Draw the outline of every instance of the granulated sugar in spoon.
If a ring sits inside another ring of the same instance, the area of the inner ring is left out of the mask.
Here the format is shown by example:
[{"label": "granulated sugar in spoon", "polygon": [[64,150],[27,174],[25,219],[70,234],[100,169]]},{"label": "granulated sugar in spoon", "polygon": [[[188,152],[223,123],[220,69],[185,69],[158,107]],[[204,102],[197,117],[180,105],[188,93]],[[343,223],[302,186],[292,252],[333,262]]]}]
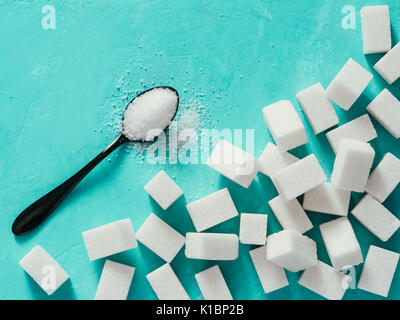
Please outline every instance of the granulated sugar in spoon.
[{"label": "granulated sugar in spoon", "polygon": [[123,115],[122,132],[120,136],[104,150],[73,176],[22,211],[15,220],[12,227],[12,232],[16,235],[22,235],[31,231],[46,219],[82,179],[105,158],[121,145],[129,141],[138,142],[149,142],[154,140],[167,128],[174,118],[178,109],[179,99],[178,93],[174,88],[163,86],[153,88],[145,91],[136,96],[127,106]]}]

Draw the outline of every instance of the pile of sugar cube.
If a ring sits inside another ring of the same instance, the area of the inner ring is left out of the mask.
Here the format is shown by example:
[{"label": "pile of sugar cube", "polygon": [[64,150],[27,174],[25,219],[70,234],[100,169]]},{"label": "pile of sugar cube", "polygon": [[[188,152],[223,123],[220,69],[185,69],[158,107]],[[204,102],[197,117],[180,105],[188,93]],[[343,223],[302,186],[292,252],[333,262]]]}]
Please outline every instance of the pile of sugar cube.
[{"label": "pile of sugar cube", "polygon": [[[189,232],[183,235],[152,212],[135,234],[130,219],[119,220],[81,233],[90,260],[101,259],[136,247],[138,241],[164,260],[165,264],[149,273],[146,278],[159,299],[191,299],[171,266],[173,260],[183,247],[186,258],[219,261],[237,260],[239,253],[239,244],[257,246],[247,250],[265,294],[289,286],[285,270],[292,272],[302,272],[297,283],[327,299],[338,300],[343,298],[351,280],[343,270],[363,264],[361,275],[357,284],[358,288],[384,297],[388,296],[400,254],[372,244],[364,257],[348,216],[351,191],[365,194],[351,211],[352,216],[381,241],[387,242],[400,227],[400,220],[382,204],[400,182],[400,159],[388,152],[371,171],[376,152],[368,142],[378,137],[377,133],[367,113],[339,126],[339,119],[332,103],[348,111],[374,77],[370,72],[350,58],[325,90],[319,82],[298,93],[297,99],[308,120],[315,135],[328,131],[326,137],[336,157],[329,181],[315,153],[300,159],[287,151],[307,143],[308,139],[304,125],[293,104],[286,99],[264,107],[262,111],[266,125],[275,143],[268,143],[258,159],[223,139],[218,142],[207,162],[208,166],[244,188],[248,188],[259,172],[270,178],[279,195],[269,200],[268,205],[282,227],[282,231],[267,235],[268,214],[259,213],[240,213],[240,230],[236,233],[211,233],[207,230],[239,215],[229,190],[224,188],[185,205],[196,232]],[[361,9],[363,50],[365,54],[387,52],[373,67],[390,85],[400,77],[400,43],[391,48],[389,6],[369,6]],[[35,246],[18,264],[49,294],[54,293],[69,277],[65,270],[40,246]],[[136,268],[106,259],[94,299],[127,299]],[[385,88],[365,109],[396,139],[400,137],[400,102]],[[219,266],[215,265],[193,275],[204,299],[231,300],[233,296]],[[164,171],[160,171],[143,188],[161,208],[166,210],[183,194],[182,190]],[[314,227],[306,211],[336,216],[333,220],[318,225],[331,264],[318,259],[316,241],[303,234]],[[56,281],[50,281],[44,271],[52,269]],[[303,197],[302,203],[297,199]]]}]

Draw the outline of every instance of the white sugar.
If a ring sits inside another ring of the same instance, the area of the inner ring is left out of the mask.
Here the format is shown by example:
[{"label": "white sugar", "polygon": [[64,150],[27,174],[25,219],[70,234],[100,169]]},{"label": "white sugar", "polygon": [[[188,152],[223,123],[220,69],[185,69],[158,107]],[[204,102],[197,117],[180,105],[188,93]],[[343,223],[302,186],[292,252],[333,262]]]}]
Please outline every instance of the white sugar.
[{"label": "white sugar", "polygon": [[161,170],[158,174],[151,179],[144,187],[145,191],[165,210],[181,196],[183,192],[179,187],[165,172],[166,171]]},{"label": "white sugar", "polygon": [[241,243],[246,244],[261,245],[265,245],[266,236],[267,230],[267,225],[268,217],[266,214],[262,214],[242,213],[240,217],[240,229],[239,238]]},{"label": "white sugar", "polygon": [[324,183],[304,194],[303,207],[306,210],[322,213],[329,214],[344,216],[347,216],[351,193],[350,191],[336,189],[332,184],[328,182],[324,182]]},{"label": "white sugar", "polygon": [[163,130],[169,125],[175,115],[178,102],[178,97],[175,91],[168,88],[155,88],[139,96],[132,101],[127,108],[124,114],[123,127],[123,132],[126,137],[133,141],[152,141]]},{"label": "white sugar", "polygon": [[381,202],[385,201],[386,199],[392,192],[400,182],[400,159],[395,156],[391,153],[386,153],[382,159],[370,175],[365,189],[366,192],[374,197]]},{"label": "white sugar", "polygon": [[283,268],[271,262],[266,259],[266,246],[263,246],[249,251],[252,260],[259,279],[263,288],[265,294],[275,291],[289,285],[285,272]]},{"label": "white sugar", "polygon": [[[53,294],[69,277],[65,270],[60,266],[54,258],[50,256],[48,252],[41,247],[37,245],[27,254],[19,261],[19,264],[48,295]],[[49,278],[49,274],[54,274],[54,284]]]},{"label": "white sugar", "polygon": [[336,153],[339,146],[340,141],[345,138],[357,140],[367,142],[376,138],[377,134],[375,129],[368,115],[365,114],[338,127],[328,132],[326,136],[334,152]]},{"label": "white sugar", "polygon": [[197,232],[203,231],[211,227],[221,223],[234,217],[238,215],[238,213],[230,194],[227,188],[224,188],[207,196],[200,199],[187,204],[187,209]]},{"label": "white sugar", "polygon": [[291,229],[299,231],[300,233],[304,233],[309,230],[313,227],[312,223],[305,212],[296,198],[288,201],[284,201],[279,195],[268,202],[271,209],[279,222],[284,229]]},{"label": "white sugar", "polygon": [[136,268],[123,264],[114,262],[110,260],[106,260],[102,272],[101,276],[96,293],[95,300],[126,300],[128,295],[135,269]]},{"label": "white sugar", "polygon": [[281,151],[286,151],[307,143],[308,139],[305,130],[304,126],[297,112],[291,102],[287,100],[282,100],[263,108],[263,115],[268,128],[276,144]]},{"label": "white sugar", "polygon": [[368,178],[375,154],[374,150],[368,143],[356,140],[348,139],[342,139],[340,143],[338,152],[336,156],[332,173],[331,180],[334,187],[338,189],[360,192],[364,192],[365,187],[367,183]]},{"label": "white sugar", "polygon": [[136,235],[138,240],[148,248],[167,262],[171,262],[180,250],[184,244],[185,240],[184,236],[178,232],[161,219],[152,213],[148,217],[138,231]]},{"label": "white sugar", "polygon": [[357,62],[350,58],[332,81],[329,85],[326,90],[328,97],[344,110],[348,110],[360,96],[371,80],[372,80],[373,76],[370,72],[357,63]]},{"label": "white sugar", "polygon": [[390,84],[394,83],[400,76],[400,41],[389,51],[374,65],[374,69],[378,72],[387,83]]},{"label": "white sugar", "polygon": [[123,219],[83,232],[82,235],[87,251],[90,260],[95,260],[128,250],[137,247],[137,243],[130,219]]},{"label": "white sugar", "polygon": [[364,54],[379,53],[386,52],[391,49],[391,33],[390,24],[389,7],[386,5],[382,6],[366,6],[362,8],[360,12],[362,33],[363,47]]},{"label": "white sugar", "polygon": [[271,179],[279,194],[285,201],[289,201],[318,186],[326,180],[326,176],[315,155],[312,154],[302,159],[297,161],[273,175]]},{"label": "white sugar", "polygon": [[253,156],[248,153],[224,140],[220,140],[214,149],[211,155],[207,161],[207,165],[226,177],[231,180],[239,184],[245,188],[248,188],[256,175],[258,171],[258,161]]},{"label": "white sugar", "polygon": [[400,102],[389,90],[385,89],[365,108],[371,113],[371,114],[391,135],[397,139],[400,138]]},{"label": "white sugar", "polygon": [[364,290],[386,297],[388,296],[391,285],[398,262],[399,258],[399,254],[395,252],[384,249],[371,245],[369,248],[357,288]]},{"label": "white sugar", "polygon": [[302,91],[297,94],[297,98],[303,110],[306,115],[315,134],[317,134],[339,123],[339,120],[331,102],[329,100],[327,96],[326,92],[320,83],[318,83]]},{"label": "white sugar", "polygon": [[355,207],[351,212],[365,227],[382,241],[386,241],[397,231],[400,226],[400,220],[396,217],[377,200],[370,195],[367,194]]},{"label": "white sugar", "polygon": [[169,264],[167,263],[157,269],[146,275],[146,277],[159,300],[190,300],[189,296],[175,273]]},{"label": "white sugar", "polygon": [[347,217],[343,217],[324,223],[320,225],[321,234],[328,254],[332,264],[335,269],[340,270],[345,267],[350,266],[355,266],[363,262],[363,259],[360,246],[353,229]]},{"label": "white sugar", "polygon": [[216,266],[211,267],[196,274],[195,273],[195,278],[199,286],[201,292],[205,300],[233,300],[232,296],[220,269],[218,265],[214,265]]},{"label": "white sugar", "polygon": [[318,260],[318,264],[305,270],[302,274],[298,282],[299,284],[316,293],[330,300],[341,300],[343,297],[348,287],[348,285],[345,280],[345,275],[337,270],[326,264]]},{"label": "white sugar", "polygon": [[288,152],[282,152],[277,146],[272,143],[267,143],[267,144],[262,154],[259,159],[260,171],[264,174],[270,177],[277,172],[282,169],[299,160],[296,156],[293,155]]},{"label": "white sugar", "polygon": [[186,233],[185,254],[187,258],[191,259],[214,260],[233,260],[237,259],[238,255],[238,251],[239,243],[237,235],[233,234],[217,233],[198,233],[190,232]]},{"label": "white sugar", "polygon": [[267,237],[266,252],[267,261],[268,260],[290,271],[295,272],[306,269],[316,264],[317,264],[317,249],[315,241],[295,230],[287,229],[271,235]]}]

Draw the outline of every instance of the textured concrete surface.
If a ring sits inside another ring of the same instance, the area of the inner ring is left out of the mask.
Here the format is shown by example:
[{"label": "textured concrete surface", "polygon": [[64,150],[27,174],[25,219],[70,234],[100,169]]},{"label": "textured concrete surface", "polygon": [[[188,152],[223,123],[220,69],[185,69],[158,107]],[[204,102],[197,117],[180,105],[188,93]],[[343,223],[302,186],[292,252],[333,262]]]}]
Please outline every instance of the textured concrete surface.
[{"label": "textured concrete surface", "polygon": [[[341,124],[366,112],[364,107],[387,85],[371,68],[380,55],[363,56],[359,12],[363,4],[389,4],[394,42],[398,41],[400,26],[400,7],[398,1],[363,1],[259,0],[239,1],[217,0],[187,1],[57,0],[48,2],[56,8],[56,30],[42,29],[42,8],[48,1],[0,0],[0,191],[0,299],[49,299],[16,263],[36,244],[43,246],[72,277],[51,299],[90,299],[94,297],[104,260],[89,262],[81,236],[82,231],[129,216],[136,231],[150,213],[154,212],[182,233],[195,231],[184,204],[227,186],[239,212],[264,212],[269,214],[268,233],[281,229],[266,202],[277,195],[270,179],[260,175],[248,190],[226,180],[205,165],[152,165],[143,161],[140,155],[129,147],[121,148],[86,178],[39,229],[27,236],[16,238],[11,234],[11,225],[17,214],[35,200],[75,172],[115,138],[114,125],[120,111],[136,93],[154,85],[171,85],[181,93],[181,110],[193,100],[206,106],[207,120],[204,127],[255,129],[255,155],[259,156],[266,143],[273,140],[267,131],[261,112],[262,107],[281,99],[289,99],[294,103],[305,123],[310,143],[293,151],[300,158],[314,151],[329,176],[332,169],[334,156],[324,135],[314,136],[295,98],[297,92],[320,81],[325,88],[350,56],[372,72],[374,77],[364,94],[347,113],[336,107]],[[240,257],[236,261],[219,263],[234,299],[320,299],[320,297],[297,284],[298,274],[287,272],[291,286],[264,296],[248,253],[249,246],[240,244]],[[144,276],[164,263],[143,246],[111,258],[137,267],[129,299],[152,299],[156,297]],[[173,177],[186,194],[164,213],[142,188],[161,168]],[[192,299],[200,299],[201,295],[193,274],[215,264],[207,261],[187,261],[182,250],[171,264]],[[370,244],[399,252],[400,236],[398,231],[386,244],[381,242],[350,216],[365,257]],[[377,153],[374,166],[388,150],[400,157],[399,143],[373,119],[379,138],[371,142]],[[356,10],[356,29],[342,29],[342,7],[351,4]],[[306,234],[317,240],[319,259],[330,263],[317,226]],[[400,191],[398,187],[384,205],[396,215],[400,215]],[[209,230],[238,233],[239,217]],[[344,299],[375,299],[380,297],[358,290],[348,290]],[[400,274],[396,273],[389,298],[400,298]],[[314,226],[334,218],[327,215],[309,213]],[[394,83],[389,89],[400,99],[399,83]],[[350,210],[361,196],[352,195]],[[356,267],[358,277],[361,267]]]}]

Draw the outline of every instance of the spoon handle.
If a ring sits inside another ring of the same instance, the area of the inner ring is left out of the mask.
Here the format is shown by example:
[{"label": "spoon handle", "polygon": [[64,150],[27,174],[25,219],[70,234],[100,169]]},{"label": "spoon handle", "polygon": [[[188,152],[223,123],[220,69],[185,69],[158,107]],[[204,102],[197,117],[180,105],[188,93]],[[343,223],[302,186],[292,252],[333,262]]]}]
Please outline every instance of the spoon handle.
[{"label": "spoon handle", "polygon": [[121,145],[129,140],[122,134],[119,137],[85,166],[75,174],[67,180],[39,199],[21,212],[15,220],[12,227],[12,232],[16,235],[22,235],[31,231],[44,221],[64,199],[81,180],[105,158]]}]

